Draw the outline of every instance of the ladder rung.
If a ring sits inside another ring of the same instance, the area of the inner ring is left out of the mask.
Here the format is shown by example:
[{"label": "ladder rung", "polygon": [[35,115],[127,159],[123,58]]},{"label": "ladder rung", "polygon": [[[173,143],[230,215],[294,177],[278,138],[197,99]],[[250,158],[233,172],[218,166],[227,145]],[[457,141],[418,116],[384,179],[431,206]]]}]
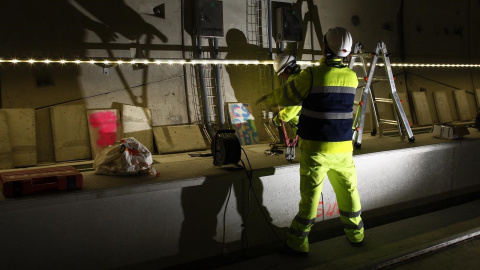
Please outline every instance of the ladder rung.
[{"label": "ladder rung", "polygon": [[371,79],[374,81],[387,81],[390,80],[386,77],[375,77],[375,76]]},{"label": "ladder rung", "polygon": [[[374,76],[372,79],[372,81],[388,81],[390,80],[386,77],[380,77]],[[362,80],[367,81],[368,79],[368,77],[358,77],[359,80]],[[395,78],[394,79],[395,81]]]},{"label": "ladder rung", "polygon": [[394,125],[398,125],[398,122],[394,120],[381,119],[380,118],[379,123],[384,124]]},{"label": "ladder rung", "polygon": [[375,98],[375,102],[386,103],[393,103],[393,99],[383,98]]},{"label": "ladder rung", "polygon": [[376,54],[372,53],[352,53],[351,55],[352,57],[365,58],[370,58],[374,56]]}]

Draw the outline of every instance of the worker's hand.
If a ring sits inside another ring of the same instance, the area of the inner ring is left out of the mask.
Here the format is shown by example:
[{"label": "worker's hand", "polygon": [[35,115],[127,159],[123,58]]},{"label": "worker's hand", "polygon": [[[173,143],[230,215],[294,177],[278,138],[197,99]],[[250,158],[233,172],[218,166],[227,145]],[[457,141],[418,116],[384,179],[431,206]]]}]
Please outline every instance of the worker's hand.
[{"label": "worker's hand", "polygon": [[279,118],[279,114],[276,114],[274,118],[272,120],[273,124],[277,126],[281,126],[281,120]]}]

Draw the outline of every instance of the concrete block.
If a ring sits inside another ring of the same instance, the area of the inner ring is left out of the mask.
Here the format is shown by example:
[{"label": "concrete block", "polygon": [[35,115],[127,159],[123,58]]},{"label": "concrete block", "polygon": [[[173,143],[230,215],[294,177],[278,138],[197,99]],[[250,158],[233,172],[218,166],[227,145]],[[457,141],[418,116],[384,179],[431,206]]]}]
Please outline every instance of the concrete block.
[{"label": "concrete block", "polygon": [[114,109],[118,109],[120,113],[121,117],[122,129],[122,138],[133,137],[136,139],[146,147],[153,154],[153,140],[152,121],[151,112],[149,108],[141,107],[118,103],[113,102],[112,107]]},{"label": "concrete block", "polygon": [[35,166],[37,163],[36,140],[35,119],[35,113],[33,108],[20,108],[18,109],[2,109],[7,115],[10,138],[13,156],[13,163],[14,167],[18,167]]},{"label": "concrete block", "polygon": [[460,122],[461,121],[470,121],[475,118],[473,117],[472,117],[465,90],[457,90],[453,92],[455,103]]},{"label": "concrete block", "polygon": [[433,122],[429,108],[425,92],[412,92],[412,97],[415,110],[415,113],[417,120],[419,126],[425,125],[429,125],[433,124]]},{"label": "concrete block", "polygon": [[89,159],[91,158],[91,153],[86,114],[86,110],[84,105],[58,105],[50,108],[55,155],[55,159],[57,162],[70,160]]},{"label": "concrete block", "polygon": [[120,140],[122,135],[121,129],[121,125],[120,116],[118,110],[114,109],[103,109],[101,110],[87,110],[87,114],[89,134],[90,142],[92,153],[92,157],[95,158],[97,153],[106,147],[114,144],[114,142]]},{"label": "concrete block", "polygon": [[0,169],[9,169],[13,168],[13,156],[11,143],[10,138],[7,114],[4,110],[0,110],[0,139],[1,137],[0,144]]},{"label": "concrete block", "polygon": [[439,121],[440,123],[444,123],[453,122],[452,118],[450,108],[445,91],[435,91],[437,92],[433,92],[434,102],[435,100],[435,105],[438,117],[439,117]]},{"label": "concrete block", "polygon": [[36,136],[37,146],[37,163],[45,162],[46,163],[55,162],[55,156],[53,139],[52,128],[51,116],[50,112],[50,108],[45,108],[43,109],[35,110]]},{"label": "concrete block", "polygon": [[192,151],[199,150],[203,150],[207,149],[207,145],[203,137],[199,125],[181,125],[179,126],[170,126],[154,127],[153,132],[155,139],[155,141],[159,154],[164,154],[180,152]]}]

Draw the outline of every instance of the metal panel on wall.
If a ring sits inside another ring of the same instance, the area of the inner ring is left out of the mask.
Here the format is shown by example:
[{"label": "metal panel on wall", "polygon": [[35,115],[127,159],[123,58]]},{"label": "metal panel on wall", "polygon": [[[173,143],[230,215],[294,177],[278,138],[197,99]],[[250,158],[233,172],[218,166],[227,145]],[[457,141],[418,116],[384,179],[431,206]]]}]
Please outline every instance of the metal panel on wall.
[{"label": "metal panel on wall", "polygon": [[290,7],[281,7],[276,9],[276,32],[275,36],[276,42],[280,42],[284,41],[287,42],[291,42],[302,41],[302,13],[299,7],[288,6]]},{"label": "metal panel on wall", "polygon": [[195,36],[204,37],[224,37],[223,16],[223,2],[215,0],[196,0],[194,4],[194,15],[193,13],[194,20],[193,31]]}]

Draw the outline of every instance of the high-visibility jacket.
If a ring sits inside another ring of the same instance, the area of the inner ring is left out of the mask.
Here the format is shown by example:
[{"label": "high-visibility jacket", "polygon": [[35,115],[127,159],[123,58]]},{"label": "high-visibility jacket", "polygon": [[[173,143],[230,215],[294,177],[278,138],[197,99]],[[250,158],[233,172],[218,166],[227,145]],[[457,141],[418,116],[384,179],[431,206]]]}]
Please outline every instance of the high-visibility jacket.
[{"label": "high-visibility jacket", "polygon": [[355,72],[342,64],[341,59],[327,59],[323,58],[320,62],[319,66],[310,67],[301,71],[299,75],[289,82],[273,91],[267,98],[267,102],[271,105],[278,104],[284,106],[290,106],[302,103],[302,110],[299,122],[299,127],[298,134],[301,139],[299,146],[313,152],[334,153],[344,153],[353,151],[352,140],[352,127],[353,119],[352,114],[355,92],[358,85],[358,80]]}]

